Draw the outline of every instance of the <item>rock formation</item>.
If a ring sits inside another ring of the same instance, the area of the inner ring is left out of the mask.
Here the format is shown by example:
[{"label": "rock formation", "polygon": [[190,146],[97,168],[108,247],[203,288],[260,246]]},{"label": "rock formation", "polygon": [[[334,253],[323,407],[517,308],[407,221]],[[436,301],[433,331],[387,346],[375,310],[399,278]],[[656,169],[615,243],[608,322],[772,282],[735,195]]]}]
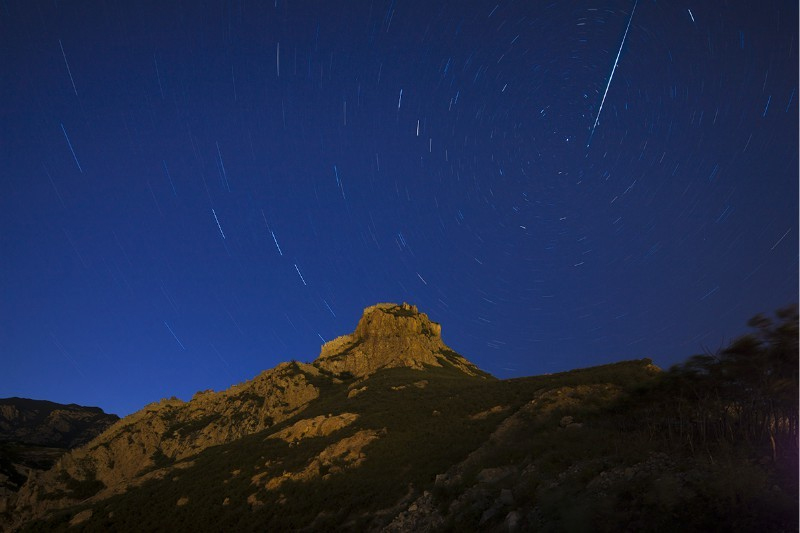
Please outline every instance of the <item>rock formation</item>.
[{"label": "rock formation", "polygon": [[354,422],[359,416],[353,413],[343,413],[338,415],[322,415],[309,419],[303,419],[282,430],[272,434],[267,438],[277,438],[291,444],[307,438],[326,436]]},{"label": "rock formation", "polygon": [[423,369],[426,365],[438,367],[450,365],[469,375],[478,376],[488,376],[474,365],[445,345],[441,338],[441,325],[431,321],[425,313],[420,313],[415,305],[404,304],[381,303],[366,308],[353,334],[341,336],[323,345],[319,357],[313,364],[317,367],[337,374],[345,372],[357,377],[363,377],[383,368],[405,367]]},{"label": "rock formation", "polygon": [[270,478],[265,485],[266,490],[275,490],[288,481],[308,480],[318,477],[325,478],[344,470],[358,467],[366,459],[362,449],[386,432],[382,430],[362,430],[349,437],[344,438],[327,447],[307,464],[302,470],[295,472],[288,472],[284,471],[282,475]]},{"label": "rock formation", "polygon": [[[266,429],[300,413],[319,396],[319,382],[341,382],[342,378],[363,378],[381,369],[403,367],[418,369],[447,366],[471,376],[489,377],[474,365],[447,347],[441,339],[441,327],[412,305],[383,303],[366,308],[353,333],[323,344],[318,358],[311,364],[283,363],[249,381],[220,392],[200,391],[188,402],[173,398],[151,404],[117,422],[88,444],[61,457],[53,468],[32,478],[19,492],[16,507],[29,509],[35,515],[89,498],[99,500],[124,491],[150,472],[195,455],[208,447],[226,443]],[[352,418],[317,421],[313,431],[331,431],[352,422]],[[292,434],[296,428],[287,429],[287,435]]]}]

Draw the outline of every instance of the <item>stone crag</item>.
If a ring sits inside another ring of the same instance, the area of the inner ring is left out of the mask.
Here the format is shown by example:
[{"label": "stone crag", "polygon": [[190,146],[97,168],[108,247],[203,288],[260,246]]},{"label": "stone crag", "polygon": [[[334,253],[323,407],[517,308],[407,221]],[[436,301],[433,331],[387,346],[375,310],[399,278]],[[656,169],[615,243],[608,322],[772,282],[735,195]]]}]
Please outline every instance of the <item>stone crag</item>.
[{"label": "stone crag", "polygon": [[476,376],[488,376],[474,365],[453,351],[441,340],[441,324],[431,321],[425,313],[420,313],[415,305],[382,303],[366,308],[354,332],[337,338],[323,345],[319,356],[313,365],[321,369],[338,374],[347,373],[357,377],[363,377],[383,368],[407,367],[422,370],[426,365],[438,367],[448,364],[469,375]]}]

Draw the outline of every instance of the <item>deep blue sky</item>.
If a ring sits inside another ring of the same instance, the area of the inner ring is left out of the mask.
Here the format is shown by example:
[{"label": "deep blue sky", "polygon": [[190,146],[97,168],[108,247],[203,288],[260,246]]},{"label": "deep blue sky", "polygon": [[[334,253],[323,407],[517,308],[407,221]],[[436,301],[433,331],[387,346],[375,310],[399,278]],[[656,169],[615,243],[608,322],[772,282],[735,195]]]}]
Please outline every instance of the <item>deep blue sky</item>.
[{"label": "deep blue sky", "polygon": [[123,415],[166,396],[190,397],[195,390],[227,388],[287,359],[314,360],[324,340],[352,331],[364,307],[383,301],[412,302],[443,325],[444,342],[498,377],[533,375],[648,355],[664,367],[745,333],[747,318],[798,300],[798,2],[642,1],[633,1],[580,2],[387,0],[240,2],[64,2],[23,0],[0,5],[0,55],[2,68],[0,134],[0,394],[96,405]]}]

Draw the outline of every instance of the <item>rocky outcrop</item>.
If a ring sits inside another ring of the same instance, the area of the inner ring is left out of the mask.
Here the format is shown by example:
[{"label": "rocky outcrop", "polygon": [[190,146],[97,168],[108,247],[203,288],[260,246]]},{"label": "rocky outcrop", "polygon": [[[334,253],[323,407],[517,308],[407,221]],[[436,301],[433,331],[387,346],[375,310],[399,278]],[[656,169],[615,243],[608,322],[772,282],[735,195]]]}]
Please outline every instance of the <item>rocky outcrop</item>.
[{"label": "rocky outcrop", "polygon": [[277,438],[283,440],[288,443],[296,443],[306,438],[326,436],[347,426],[355,421],[359,415],[352,413],[343,413],[339,415],[322,415],[309,419],[300,420],[294,424],[278,432],[272,434],[267,438]]},{"label": "rocky outcrop", "polygon": [[339,337],[323,345],[319,356],[313,365],[323,370],[337,374],[347,373],[357,377],[363,377],[383,368],[407,367],[422,370],[427,366],[440,367],[450,365],[471,376],[489,376],[452,350],[441,340],[441,325],[431,321],[425,313],[420,313],[415,305],[406,304],[381,303],[366,308],[353,333]]},{"label": "rocky outcrop", "polygon": [[306,481],[318,477],[325,479],[330,476],[357,467],[365,460],[366,456],[363,450],[366,446],[384,434],[386,430],[362,430],[349,437],[344,438],[327,447],[317,456],[310,461],[302,470],[294,472],[285,472],[280,476],[270,479],[264,487],[268,490],[276,490],[284,483],[288,481]]}]

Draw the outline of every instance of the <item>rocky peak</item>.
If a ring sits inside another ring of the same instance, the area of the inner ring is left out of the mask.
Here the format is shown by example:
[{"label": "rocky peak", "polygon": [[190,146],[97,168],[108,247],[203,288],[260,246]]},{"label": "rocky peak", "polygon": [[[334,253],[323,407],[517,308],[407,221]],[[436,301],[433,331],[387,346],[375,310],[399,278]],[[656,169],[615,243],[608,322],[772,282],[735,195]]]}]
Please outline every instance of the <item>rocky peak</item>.
[{"label": "rocky peak", "polygon": [[358,377],[366,376],[382,368],[406,367],[422,369],[427,365],[440,367],[447,363],[469,375],[486,376],[482,371],[448,347],[441,339],[441,325],[430,320],[426,313],[420,313],[416,306],[408,304],[380,303],[365,309],[353,333],[339,337],[324,344],[313,366],[335,373],[349,373]]},{"label": "rocky peak", "polygon": [[357,339],[366,339],[372,337],[394,337],[406,335],[420,335],[441,341],[441,325],[431,321],[425,313],[420,313],[416,306],[405,303],[400,305],[389,303],[381,303],[366,308],[353,334]]}]

